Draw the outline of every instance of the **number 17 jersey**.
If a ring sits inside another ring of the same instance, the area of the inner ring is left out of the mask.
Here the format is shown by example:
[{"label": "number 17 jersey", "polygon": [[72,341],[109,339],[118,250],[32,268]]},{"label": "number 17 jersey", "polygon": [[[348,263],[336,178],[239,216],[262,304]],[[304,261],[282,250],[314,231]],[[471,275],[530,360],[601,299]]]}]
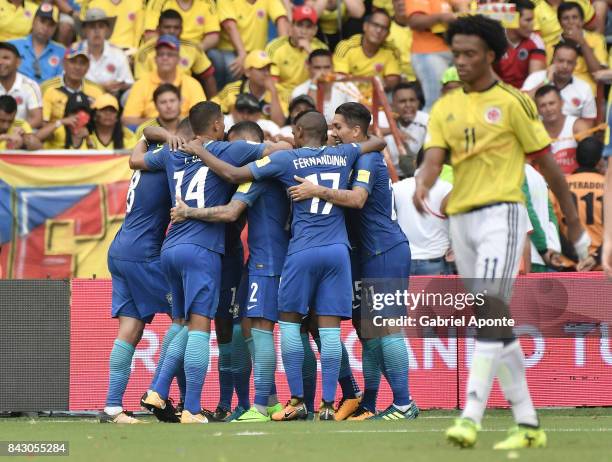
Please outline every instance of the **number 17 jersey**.
[{"label": "number 17 jersey", "polygon": [[[313,183],[335,189],[347,189],[353,167],[361,152],[360,147],[356,144],[345,144],[340,146],[315,148],[307,147],[278,152],[250,164],[249,167],[255,179],[276,178],[286,187],[298,185],[293,176],[299,176]],[[343,244],[350,248],[346,228],[343,208],[316,198],[293,203],[292,234],[288,249],[288,255],[310,248],[335,244]]]}]

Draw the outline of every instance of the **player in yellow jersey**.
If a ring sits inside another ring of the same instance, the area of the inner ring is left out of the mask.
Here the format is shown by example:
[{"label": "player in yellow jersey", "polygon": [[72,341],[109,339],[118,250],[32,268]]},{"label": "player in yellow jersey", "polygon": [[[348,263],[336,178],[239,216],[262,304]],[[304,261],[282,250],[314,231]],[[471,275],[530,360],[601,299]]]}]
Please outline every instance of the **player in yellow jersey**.
[{"label": "player in yellow jersey", "polygon": [[528,226],[521,186],[524,180],[525,154],[534,160],[558,199],[568,220],[569,236],[582,260],[588,255],[588,236],[581,227],[564,177],[549,152],[550,139],[538,117],[535,105],[528,97],[512,87],[496,80],[492,65],[503,56],[507,47],[505,32],[500,23],[480,15],[460,17],[449,25],[447,37],[458,73],[465,86],[445,94],[432,108],[425,147],[425,161],[416,178],[415,207],[422,213],[426,212],[428,192],[440,174],[445,158],[449,153],[454,172],[454,185],[446,210],[450,218],[450,229],[458,270],[468,290],[480,293],[485,302],[483,306],[475,307],[476,317],[494,322],[496,327],[478,329],[466,392],[468,397],[462,415],[446,433],[447,440],[461,447],[474,446],[494,378],[498,376],[505,397],[511,404],[516,423],[506,439],[496,444],[494,449],[513,449],[546,446],[546,435],[539,425],[526,382],[524,358],[519,341],[514,337],[511,326],[498,327],[499,320],[510,319],[509,305],[513,279],[517,275]]}]

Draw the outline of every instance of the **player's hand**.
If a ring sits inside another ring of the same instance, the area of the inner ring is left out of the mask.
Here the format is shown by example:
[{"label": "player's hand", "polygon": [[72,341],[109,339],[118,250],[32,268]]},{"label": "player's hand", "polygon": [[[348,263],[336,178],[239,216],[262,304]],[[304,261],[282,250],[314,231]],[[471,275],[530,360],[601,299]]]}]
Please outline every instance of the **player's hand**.
[{"label": "player's hand", "polygon": [[300,38],[297,42],[298,48],[300,48],[308,53],[310,53],[312,51],[311,46],[311,44],[309,40],[304,38]]},{"label": "player's hand", "polygon": [[189,218],[189,213],[191,209],[188,205],[184,203],[180,197],[176,197],[176,206],[171,208],[171,219],[172,223],[179,223],[184,221]]},{"label": "player's hand", "polygon": [[187,145],[187,141],[182,137],[174,135],[170,135],[172,136],[169,136],[167,142],[169,146],[171,151],[185,150],[183,148]]},{"label": "player's hand", "polygon": [[297,202],[315,197],[316,197],[317,187],[318,186],[303,178],[298,176],[294,176],[295,181],[301,184],[289,188],[288,191],[290,197],[293,201]]},{"label": "player's hand", "polygon": [[587,258],[579,262],[577,266],[577,271],[580,272],[587,272],[593,270],[597,264],[596,259],[592,256],[588,256]]},{"label": "player's hand", "polygon": [[424,214],[429,209],[426,204],[426,200],[429,192],[427,188],[417,183],[417,184],[413,198],[413,202],[416,209],[420,214]]},{"label": "player's hand", "polygon": [[551,249],[548,249],[545,254],[541,255],[546,265],[554,269],[562,268],[562,255],[558,252]]}]

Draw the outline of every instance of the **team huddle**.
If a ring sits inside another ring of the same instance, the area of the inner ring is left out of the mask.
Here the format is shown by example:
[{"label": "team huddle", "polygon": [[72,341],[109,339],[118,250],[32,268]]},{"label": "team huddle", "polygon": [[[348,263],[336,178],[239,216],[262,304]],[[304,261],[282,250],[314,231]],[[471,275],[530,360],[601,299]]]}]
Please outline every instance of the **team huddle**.
[{"label": "team huddle", "polygon": [[[383,154],[385,141],[368,133],[372,114],[359,102],[338,105],[331,126],[331,146],[325,116],[314,110],[303,112],[293,120],[294,147],[284,142],[263,144],[263,131],[253,122],[239,122],[226,133],[221,107],[209,101],[194,105],[174,137],[159,127],[148,127],[129,159],[134,171],[128,192],[126,218],[108,253],[113,283],[113,316],[119,317],[119,332],[110,356],[109,391],[101,422],[140,423],[122,409],[122,398],[129,378],[131,359],[144,327],[156,313],[167,313],[174,319],[164,338],[154,379],[140,402],[161,421],[187,423],[289,421],[315,419],[316,359],[309,340],[311,335],[320,352],[322,387],[317,420],[414,419],[420,414],[408,388],[408,351],[401,331],[391,329],[373,338],[362,333],[360,293],[361,281],[386,281],[384,291],[406,290],[411,260],[409,242],[396,221],[391,183]],[[489,290],[480,317],[508,316],[512,278],[516,276],[528,223],[520,189],[526,158],[540,167],[568,220],[569,233],[579,256],[585,257],[589,243],[578,221],[566,183],[549,153],[549,140],[531,101],[517,90],[496,81],[490,66],[505,53],[504,31],[499,23],[479,15],[455,20],[447,34],[463,86],[442,97],[432,110],[423,164],[417,174],[414,206],[424,214],[427,210],[427,196],[449,154],[455,172],[454,186],[446,207],[459,274],[476,285],[468,290]],[[498,377],[517,424],[495,449],[545,447],[546,439],[529,394],[521,346],[511,328],[478,329],[462,415],[446,433],[447,440],[461,447],[474,446],[494,378]],[[208,367],[211,322],[214,320],[219,350],[219,405],[213,412],[201,408],[201,397]],[[362,344],[364,391],[356,384],[340,334],[340,321],[351,319]],[[273,330],[279,323],[281,356],[291,396],[285,405],[279,404],[275,383],[276,357]],[[393,403],[382,412],[375,410],[378,387],[383,375],[393,393]],[[240,234],[247,216],[249,259],[244,269]],[[168,395],[175,377],[181,391],[181,403],[175,408]],[[251,369],[254,377],[255,395],[253,406],[248,398]],[[338,404],[334,403],[338,383],[343,395]],[[234,390],[238,398],[238,408],[230,409]]]}]

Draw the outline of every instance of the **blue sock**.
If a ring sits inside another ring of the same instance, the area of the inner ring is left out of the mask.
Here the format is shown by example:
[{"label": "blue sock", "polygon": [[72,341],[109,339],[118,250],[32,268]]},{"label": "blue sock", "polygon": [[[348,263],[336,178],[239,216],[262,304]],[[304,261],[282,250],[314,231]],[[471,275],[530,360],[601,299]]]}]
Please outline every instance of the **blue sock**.
[{"label": "blue sock", "polygon": [[151,382],[150,389],[153,389],[158,377],[164,361],[167,350],[171,342],[177,333],[180,332],[183,326],[175,323],[172,323],[166,332],[163,339],[161,346],[158,363],[153,377]]},{"label": "blue sock", "polygon": [[228,343],[218,344],[219,355],[218,360],[218,368],[220,393],[218,406],[226,410],[230,410],[233,393],[233,385],[234,387],[232,368],[232,359],[231,355],[232,351],[232,342]]},{"label": "blue sock", "polygon": [[188,334],[188,339],[185,351],[184,363],[186,382],[185,409],[193,414],[201,412],[201,395],[208,366],[209,360],[209,349],[210,333],[192,330]]},{"label": "blue sock", "polygon": [[271,391],[274,384],[274,377],[276,365],[276,357],[273,332],[252,328],[251,333],[253,339],[255,356],[254,361],[254,368],[255,404],[268,407],[268,399],[271,394]]},{"label": "blue sock", "polygon": [[317,360],[310,343],[308,333],[302,333],[301,338],[304,350],[304,361],[302,370],[304,395],[304,401],[309,412],[314,412],[314,403],[316,391],[317,371]]},{"label": "blue sock", "polygon": [[238,399],[238,405],[244,409],[250,409],[250,399],[249,395],[250,387],[250,379],[252,366],[251,361],[251,356],[243,334],[240,323],[233,326],[232,341],[231,360],[234,385]]},{"label": "blue sock", "polygon": [[186,391],[186,380],[184,367],[184,363],[180,364],[179,369],[176,376],[176,379],[180,394],[180,401],[184,402]]},{"label": "blue sock", "polygon": [[122,340],[115,339],[109,360],[109,386],[106,401],[106,406],[111,407],[122,406],[122,399],[130,376],[132,359],[135,349],[133,345]]},{"label": "blue sock", "polygon": [[168,347],[164,361],[156,382],[152,389],[160,395],[161,399],[167,399],[171,383],[174,377],[178,374],[180,367],[184,360],[184,355],[188,337],[188,327],[183,327],[175,336]]},{"label": "blue sock", "polygon": [[393,393],[393,403],[399,406],[404,406],[410,404],[410,395],[408,385],[408,355],[406,345],[404,339],[401,334],[394,334],[385,336],[380,339],[385,374]]},{"label": "blue sock", "polygon": [[341,386],[343,398],[356,398],[360,393],[360,389],[352,373],[348,353],[344,344],[345,343],[341,343],[342,353],[338,382]]},{"label": "blue sock", "polygon": [[364,390],[361,405],[363,407],[374,413],[376,412],[376,403],[381,377],[381,373],[376,356],[375,349],[381,348],[379,339],[366,340],[362,340],[362,369],[364,380]]},{"label": "blue sock", "polygon": [[322,399],[326,402],[333,402],[335,398],[341,360],[342,356],[340,334],[340,328],[319,328],[319,333],[321,341],[321,351],[320,355],[322,376]]},{"label": "blue sock", "polygon": [[300,335],[300,324],[298,323],[279,321],[281,342],[281,350],[282,358],[291,395],[299,398],[303,398],[304,394],[302,378],[302,369],[304,361],[304,351]]}]

